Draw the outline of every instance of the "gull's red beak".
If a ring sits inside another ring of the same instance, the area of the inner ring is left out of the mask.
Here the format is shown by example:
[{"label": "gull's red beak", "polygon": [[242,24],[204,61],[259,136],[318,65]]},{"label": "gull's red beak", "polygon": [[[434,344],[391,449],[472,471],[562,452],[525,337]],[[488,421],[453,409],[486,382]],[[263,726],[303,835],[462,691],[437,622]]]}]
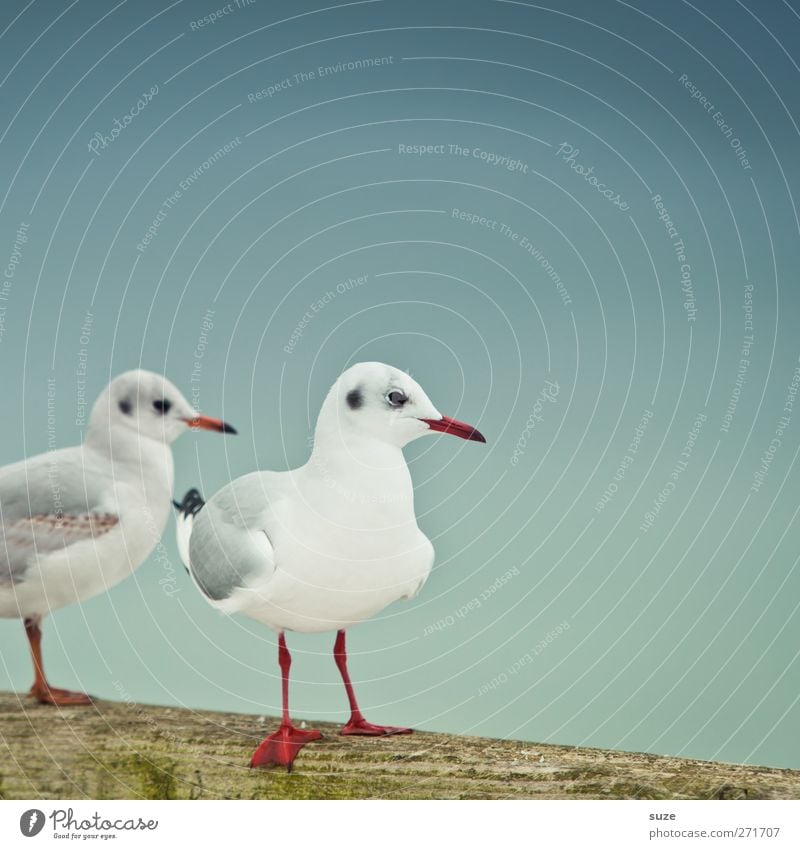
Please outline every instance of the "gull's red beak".
[{"label": "gull's red beak", "polygon": [[424,422],[434,431],[452,434],[457,436],[463,439],[485,443],[486,439],[479,431],[470,425],[447,416],[444,416],[440,419],[420,419]]},{"label": "gull's red beak", "polygon": [[197,415],[197,417],[182,419],[188,426],[194,429],[200,429],[223,433],[238,434],[234,427],[220,419],[215,418],[203,415]]}]

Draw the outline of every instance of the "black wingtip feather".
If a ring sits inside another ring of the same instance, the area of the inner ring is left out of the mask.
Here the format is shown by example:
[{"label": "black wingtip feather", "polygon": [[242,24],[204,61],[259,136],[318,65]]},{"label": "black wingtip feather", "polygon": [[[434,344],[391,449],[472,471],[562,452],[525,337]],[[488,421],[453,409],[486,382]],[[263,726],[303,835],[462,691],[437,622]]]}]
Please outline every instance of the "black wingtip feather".
[{"label": "black wingtip feather", "polygon": [[192,488],[184,495],[183,499],[180,503],[173,501],[175,507],[183,516],[195,516],[203,507],[206,504],[200,492],[196,489]]}]

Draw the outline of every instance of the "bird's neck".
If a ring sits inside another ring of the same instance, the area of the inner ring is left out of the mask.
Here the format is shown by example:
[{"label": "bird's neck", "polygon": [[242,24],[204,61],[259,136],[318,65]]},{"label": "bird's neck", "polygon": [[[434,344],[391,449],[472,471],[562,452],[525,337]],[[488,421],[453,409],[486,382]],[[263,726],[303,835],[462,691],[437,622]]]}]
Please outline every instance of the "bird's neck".
[{"label": "bird's neck", "polygon": [[340,497],[343,501],[357,504],[394,505],[401,511],[413,506],[413,492],[410,474],[401,448],[365,434],[352,434],[340,430],[326,431],[318,428],[315,434],[313,450],[305,469],[315,479]]},{"label": "bird's neck", "polygon": [[338,427],[326,428],[318,426],[315,432],[311,460],[325,459],[327,465],[333,463],[346,469],[356,467],[372,469],[377,473],[385,473],[399,468],[406,469],[405,457],[400,447],[366,433],[346,430]]},{"label": "bird's neck", "polygon": [[174,465],[170,445],[138,433],[133,429],[116,425],[105,427],[89,428],[84,443],[87,449],[98,453],[111,462],[115,477],[125,478],[128,483],[141,487],[154,497],[162,495],[168,499],[172,492],[174,479]]}]

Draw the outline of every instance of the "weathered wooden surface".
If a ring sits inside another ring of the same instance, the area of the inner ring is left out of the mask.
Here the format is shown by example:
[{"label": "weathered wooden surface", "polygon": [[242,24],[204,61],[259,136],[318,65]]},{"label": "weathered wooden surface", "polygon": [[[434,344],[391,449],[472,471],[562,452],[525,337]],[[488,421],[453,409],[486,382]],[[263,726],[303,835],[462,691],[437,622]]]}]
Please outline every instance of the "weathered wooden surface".
[{"label": "weathered wooden surface", "polygon": [[337,737],[335,726],[314,723],[326,736],[302,749],[291,775],[277,769],[252,771],[247,766],[250,754],[263,737],[277,726],[274,720],[244,715],[194,711],[99,701],[94,707],[61,709],[37,705],[26,697],[0,692],[0,798],[575,798],[800,798],[800,771],[729,765],[629,753],[427,733],[378,739]]}]

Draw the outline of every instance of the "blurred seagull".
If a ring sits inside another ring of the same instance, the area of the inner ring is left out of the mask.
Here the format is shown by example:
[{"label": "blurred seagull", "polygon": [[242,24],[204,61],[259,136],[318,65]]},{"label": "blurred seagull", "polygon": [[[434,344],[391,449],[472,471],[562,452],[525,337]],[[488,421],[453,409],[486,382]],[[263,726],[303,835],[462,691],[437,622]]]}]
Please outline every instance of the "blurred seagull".
[{"label": "blurred seagull", "polygon": [[360,712],[347,669],[345,628],[371,617],[396,600],[415,597],[427,578],[433,564],[434,548],[416,525],[411,478],[401,448],[416,438],[434,432],[449,433],[468,440],[486,442],[475,428],[439,413],[420,386],[404,372],[379,362],[356,364],[341,375],[325,399],[318,418],[311,457],[304,466],[289,472],[256,472],[234,480],[205,503],[197,490],[188,491],[178,511],[178,549],[196,584],[212,605],[226,613],[241,613],[267,625],[278,633],[283,706],[281,727],[261,743],[251,759],[251,767],[274,764],[291,767],[302,745],[321,736],[317,730],[300,730],[291,723],[288,704],[288,682],[291,660],[284,631],[314,632],[337,631],[333,654],[347,693],[351,714],[340,734],[377,736],[411,733],[411,729],[370,724]]},{"label": "blurred seagull", "polygon": [[106,387],[93,407],[85,439],[81,445],[53,451],[0,468],[0,618],[23,618],[34,666],[34,683],[30,692],[39,702],[57,705],[83,705],[92,703],[87,695],[49,686],[42,663],[40,622],[46,613],[102,593],[132,573],[146,558],[158,542],[169,517],[174,467],[170,443],[190,427],[228,433],[237,432],[226,422],[197,414],[175,386],[162,376],[137,369],[118,376]]}]

